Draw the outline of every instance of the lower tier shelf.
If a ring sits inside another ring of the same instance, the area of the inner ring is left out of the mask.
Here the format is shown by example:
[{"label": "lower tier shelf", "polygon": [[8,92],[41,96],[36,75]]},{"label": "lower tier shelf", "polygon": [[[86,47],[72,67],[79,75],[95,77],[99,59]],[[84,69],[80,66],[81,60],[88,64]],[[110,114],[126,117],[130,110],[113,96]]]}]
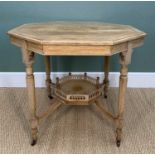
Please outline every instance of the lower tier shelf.
[{"label": "lower tier shelf", "polygon": [[56,97],[65,104],[80,105],[86,105],[90,104],[103,94],[103,87],[104,85],[99,83],[99,77],[98,77],[95,79],[91,77],[87,76],[86,72],[84,75],[72,75],[70,72],[68,76],[65,76],[61,78],[62,79],[56,78],[56,84],[52,84],[51,87],[53,91],[53,96]]}]

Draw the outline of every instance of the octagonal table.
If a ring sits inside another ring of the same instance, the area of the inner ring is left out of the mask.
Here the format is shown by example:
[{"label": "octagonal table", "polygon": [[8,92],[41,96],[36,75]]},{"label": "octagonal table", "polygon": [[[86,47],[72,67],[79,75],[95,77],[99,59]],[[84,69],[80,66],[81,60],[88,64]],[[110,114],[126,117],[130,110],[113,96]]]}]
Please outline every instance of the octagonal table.
[{"label": "octagonal table", "polygon": [[[107,97],[109,82],[108,76],[109,72],[109,68],[110,56],[118,53],[120,57],[120,66],[121,64],[120,73],[119,89],[118,104],[118,112],[117,116],[115,116],[104,108],[102,104],[98,100],[94,101],[97,106],[102,110],[107,117],[115,123],[116,127],[116,142],[117,146],[120,146],[123,124],[123,118],[125,99],[125,94],[127,85],[127,81],[128,65],[131,61],[132,49],[142,45],[144,38],[146,34],[143,32],[133,27],[126,25],[113,24],[98,22],[49,22],[45,23],[35,23],[25,24],[11,30],[8,33],[13,44],[19,46],[22,50],[23,61],[26,67],[26,74],[28,94],[29,106],[31,116],[30,120],[32,137],[32,145],[36,144],[38,132],[38,127],[41,120],[46,117],[52,112],[62,105],[62,103],[57,101],[57,98],[52,99],[51,90],[51,84],[52,82],[50,76],[51,69],[50,68],[50,56],[103,56],[105,57],[104,66],[104,71],[105,75],[103,83],[104,85],[103,89],[103,93],[105,98]],[[46,111],[43,115],[39,116],[36,113],[36,108],[35,83],[34,79],[33,70],[34,56],[36,53],[45,56],[46,72],[46,81],[48,96],[54,101],[50,108]]]}]

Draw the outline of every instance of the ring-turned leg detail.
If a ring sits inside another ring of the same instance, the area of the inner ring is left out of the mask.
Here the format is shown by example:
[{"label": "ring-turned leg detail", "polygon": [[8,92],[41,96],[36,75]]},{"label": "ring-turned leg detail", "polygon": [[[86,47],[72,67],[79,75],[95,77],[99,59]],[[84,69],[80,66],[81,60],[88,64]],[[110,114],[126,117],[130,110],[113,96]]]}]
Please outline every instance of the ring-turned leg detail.
[{"label": "ring-turned leg detail", "polygon": [[26,82],[27,86],[28,98],[30,114],[31,133],[32,137],[32,145],[36,144],[38,132],[38,119],[36,113],[36,103],[35,88],[35,84],[33,72],[34,55],[35,54],[27,49],[27,45],[26,42],[24,42],[22,48],[23,62],[25,63],[26,69]]},{"label": "ring-turned leg detail", "polygon": [[109,77],[108,79],[109,74],[110,62],[110,57],[109,56],[105,56],[104,59],[104,81],[103,79],[104,87],[104,98],[107,98],[108,96],[109,80]]},{"label": "ring-turned leg detail", "polygon": [[46,75],[46,86],[48,97],[51,99],[53,99],[51,92],[51,83],[52,83],[50,75],[51,70],[50,63],[50,56],[45,56],[45,61]]},{"label": "ring-turned leg detail", "polygon": [[116,144],[119,148],[121,141],[122,134],[123,122],[123,115],[124,111],[125,99],[127,84],[128,65],[130,63],[131,59],[132,50],[129,45],[129,47],[128,50],[124,52],[120,53],[120,61],[121,67],[120,71],[119,88],[118,106],[118,113],[116,121]]}]

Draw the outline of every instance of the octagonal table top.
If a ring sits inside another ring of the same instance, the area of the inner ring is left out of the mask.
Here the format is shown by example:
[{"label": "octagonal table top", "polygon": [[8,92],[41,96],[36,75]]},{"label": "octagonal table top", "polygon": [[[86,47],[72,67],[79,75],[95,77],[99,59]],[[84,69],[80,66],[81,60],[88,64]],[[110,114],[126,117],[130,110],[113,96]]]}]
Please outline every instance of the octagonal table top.
[{"label": "octagonal table top", "polygon": [[69,45],[114,45],[122,42],[129,41],[143,37],[147,34],[133,27],[126,25],[114,24],[98,22],[48,22],[46,23],[35,23],[25,24],[15,28],[9,31],[8,34],[19,38],[37,43],[43,44],[47,44],[60,45],[58,44]]},{"label": "octagonal table top", "polygon": [[25,24],[8,31],[10,37],[13,44],[22,48],[26,48],[26,49],[37,53],[43,55],[75,55],[73,56],[79,55],[102,56],[100,55],[108,56],[134,48],[139,46],[143,44],[144,38],[146,33],[128,25],[113,24],[100,22],[83,22],[77,21],[73,22],[69,21],[63,22],[65,21],[54,21],[56,22],[37,23],[33,23]]}]

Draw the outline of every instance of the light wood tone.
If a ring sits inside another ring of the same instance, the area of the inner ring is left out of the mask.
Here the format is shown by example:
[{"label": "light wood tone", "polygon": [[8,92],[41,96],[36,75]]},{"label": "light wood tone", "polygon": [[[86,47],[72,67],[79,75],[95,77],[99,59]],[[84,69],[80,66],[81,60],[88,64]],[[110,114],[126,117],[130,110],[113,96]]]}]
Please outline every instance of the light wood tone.
[{"label": "light wood tone", "polygon": [[128,51],[123,51],[125,52],[120,53],[120,63],[121,67],[120,72],[119,89],[118,106],[118,115],[116,121],[116,139],[118,142],[118,144],[121,140],[122,135],[123,121],[124,108],[125,104],[125,100],[127,84],[127,78],[128,68],[128,64],[132,63],[131,62],[132,50],[130,44],[128,46]]},{"label": "light wood tone", "polygon": [[[91,46],[69,45],[44,45],[27,41],[27,46],[28,50],[31,50],[35,52],[36,53],[43,55],[62,55],[62,56],[66,55],[79,56],[77,55],[85,56],[83,55],[98,56],[110,56],[117,53],[122,52],[128,49],[128,42],[121,43],[119,44],[108,46],[110,45],[102,46],[104,45],[93,46],[89,45]],[[138,47],[142,45],[144,40],[144,37],[141,37],[143,38],[133,40],[129,42],[131,44],[132,48],[134,48]],[[13,36],[10,36],[12,44],[13,44],[21,48],[24,41]]]},{"label": "light wood tone", "polygon": [[105,108],[103,105],[103,103],[100,103],[100,100],[96,100],[95,103],[97,106],[109,120],[113,122],[111,123],[115,123],[115,118],[113,114],[106,109]]},{"label": "light wood tone", "polygon": [[110,62],[110,57],[109,56],[105,56],[104,63],[104,77],[105,75],[104,79],[103,84],[104,82],[104,97],[107,98],[108,93],[109,81],[109,77],[108,79],[109,74]]},{"label": "light wood tone", "polygon": [[50,63],[50,57],[49,56],[45,56],[45,61],[46,75],[46,83],[47,93],[50,98],[51,96],[51,83],[52,83],[50,75],[51,70]]},{"label": "light wood tone", "polygon": [[[37,138],[38,128],[38,120],[41,120],[49,115],[49,113],[54,111],[62,104],[56,103],[52,106],[41,116],[36,116],[36,106],[35,91],[34,78],[33,73],[32,66],[34,62],[34,52],[45,56],[46,76],[48,95],[52,94],[51,93],[50,82],[51,84],[50,73],[50,63],[49,56],[53,55],[62,56],[60,55],[81,56],[87,55],[90,56],[105,56],[105,65],[104,63],[105,77],[103,83],[105,83],[104,91],[104,95],[107,96],[109,82],[108,78],[109,66],[109,56],[119,53],[120,55],[120,62],[121,66],[120,73],[119,89],[118,110],[118,114],[116,118],[108,111],[96,100],[96,104],[102,111],[107,117],[114,121],[116,125],[116,142],[117,146],[120,146],[123,124],[123,117],[125,101],[125,95],[127,84],[127,79],[128,65],[131,61],[132,51],[133,49],[142,45],[145,37],[146,33],[127,25],[112,24],[99,22],[49,22],[47,23],[37,23],[25,24],[13,29],[8,32],[12,43],[17,46],[22,48],[23,60],[26,66],[27,78],[27,83],[29,103],[30,110],[31,116],[31,127],[33,143],[34,145]],[[61,79],[57,78],[57,88],[60,89],[60,83]],[[99,85],[99,79],[97,79],[97,88]]]},{"label": "light wood tone", "polygon": [[28,49],[34,51],[43,55],[97,55],[108,55],[106,56],[112,55],[118,52],[121,52],[127,50],[127,46],[129,42],[133,45],[133,48],[137,47],[142,44],[144,39],[145,33],[139,30],[127,25],[112,24],[99,22],[50,22],[46,23],[39,23],[25,24],[9,31],[8,34],[10,35],[12,43],[18,46],[22,46],[22,41],[26,40],[28,43]]},{"label": "light wood tone", "polygon": [[103,89],[104,84],[99,84],[99,77],[98,77],[95,79],[91,77],[87,76],[86,72],[84,75],[71,75],[70,72],[68,76],[65,76],[61,78],[62,79],[57,78],[56,87],[54,84],[53,87],[54,91],[53,91],[56,98],[58,98],[66,104],[73,105],[86,105],[94,103],[94,102],[98,97],[102,95]]},{"label": "light wood tone", "polygon": [[87,46],[77,45],[59,45],[61,46],[55,45],[44,45],[43,48],[43,55],[54,55],[58,56],[59,55],[63,56],[67,55],[72,56],[70,55],[75,56],[79,56],[77,55],[84,56],[89,55],[93,56],[100,55],[111,55],[111,47],[109,46],[91,46],[85,45]]},{"label": "light wood tone", "polygon": [[24,48],[22,48],[23,62],[25,63],[26,69],[26,80],[28,95],[29,106],[30,112],[30,118],[31,128],[32,138],[32,142],[33,140],[35,141],[37,140],[38,128],[38,119],[36,113],[36,104],[35,87],[35,83],[34,79],[33,70],[32,66],[34,62],[34,53],[30,51],[27,49],[27,45],[26,42],[25,42],[22,47]]},{"label": "light wood tone", "polygon": [[9,31],[8,34],[15,36],[19,38],[33,42],[44,44],[63,45],[111,45],[118,44],[122,42],[125,42],[143,37],[145,36],[145,33],[137,29],[127,25],[113,24],[109,23],[95,22],[50,22],[46,23],[39,23],[25,24]]},{"label": "light wood tone", "polygon": [[[27,49],[39,54],[43,54],[43,51],[42,53],[43,49],[43,45],[31,42],[26,41],[27,43]],[[11,43],[17,46],[22,48],[22,46],[25,41],[19,38],[15,37],[12,37],[11,35],[10,40],[11,38]]]},{"label": "light wood tone", "polygon": [[50,115],[52,113],[58,109],[62,104],[60,101],[59,103],[57,99],[53,99],[52,103],[48,109],[48,110],[44,112],[41,116],[38,116],[39,122],[39,123],[44,119]]}]

